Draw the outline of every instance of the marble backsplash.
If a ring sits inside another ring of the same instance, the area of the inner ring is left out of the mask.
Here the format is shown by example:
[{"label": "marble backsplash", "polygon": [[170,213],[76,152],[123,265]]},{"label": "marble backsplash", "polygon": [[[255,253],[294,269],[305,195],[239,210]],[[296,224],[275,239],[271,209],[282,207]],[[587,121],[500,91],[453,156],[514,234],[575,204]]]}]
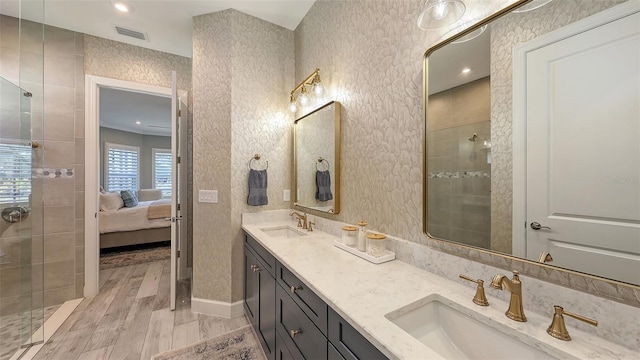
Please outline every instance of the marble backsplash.
[{"label": "marble backsplash", "polygon": [[[485,290],[491,303],[491,298],[498,298],[504,301],[509,301],[509,292],[490,288],[488,284],[493,276],[498,273],[508,274],[509,269],[520,271],[523,288],[523,296],[524,310],[548,316],[550,322],[553,314],[553,304],[562,306],[568,311],[598,320],[598,328],[570,319],[566,322],[569,329],[575,328],[640,352],[640,339],[637,335],[640,331],[640,324],[637,320],[640,316],[640,289],[617,285],[604,280],[585,275],[569,273],[558,269],[546,268],[525,263],[516,259],[503,259],[501,266],[494,266],[482,263],[482,259],[472,260],[467,257],[461,257],[420,244],[391,236],[387,236],[389,249],[396,252],[396,259],[453,281],[460,281],[470,288],[469,297],[471,302],[476,285],[459,279],[459,273],[485,280]],[[287,220],[290,210],[277,210],[253,214],[243,214],[243,222],[250,223]],[[344,223],[324,218],[313,216],[313,220],[316,224],[315,228],[340,238]],[[577,282],[582,282],[589,293],[575,289]],[[429,240],[454,248],[458,246],[434,240]],[[480,257],[496,255],[481,253]],[[626,295],[624,299],[620,299],[620,294]],[[565,282],[575,288],[568,288]],[[368,231],[376,231],[371,226]]]}]

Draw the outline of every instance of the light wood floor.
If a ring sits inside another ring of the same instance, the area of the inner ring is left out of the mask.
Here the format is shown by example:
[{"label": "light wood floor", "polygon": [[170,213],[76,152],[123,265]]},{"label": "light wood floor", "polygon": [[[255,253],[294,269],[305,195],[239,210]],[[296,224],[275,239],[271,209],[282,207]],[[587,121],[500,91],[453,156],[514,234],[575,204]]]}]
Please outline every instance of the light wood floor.
[{"label": "light wood floor", "polygon": [[100,272],[100,291],[97,296],[83,301],[44,346],[34,359],[71,360],[118,359],[148,359],[155,354],[168,350],[182,347],[204,339],[213,338],[248,324],[245,316],[229,320],[200,314],[195,314],[190,311],[190,294],[188,282],[180,283],[178,290],[178,299],[175,312],[169,309],[170,264],[168,259],[156,262],[104,270]]}]

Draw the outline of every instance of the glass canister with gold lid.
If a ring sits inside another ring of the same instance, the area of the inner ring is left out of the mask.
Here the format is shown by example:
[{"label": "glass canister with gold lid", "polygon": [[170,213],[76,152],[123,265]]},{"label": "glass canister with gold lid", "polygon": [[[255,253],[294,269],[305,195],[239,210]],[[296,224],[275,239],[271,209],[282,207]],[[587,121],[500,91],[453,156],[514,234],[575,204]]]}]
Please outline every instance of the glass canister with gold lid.
[{"label": "glass canister with gold lid", "polygon": [[342,227],[342,243],[349,246],[354,247],[356,246],[357,242],[358,227],[348,225]]},{"label": "glass canister with gold lid", "polygon": [[385,255],[386,249],[386,236],[382,234],[372,233],[366,236],[368,241],[369,245],[367,249],[367,253],[372,256],[377,258]]}]

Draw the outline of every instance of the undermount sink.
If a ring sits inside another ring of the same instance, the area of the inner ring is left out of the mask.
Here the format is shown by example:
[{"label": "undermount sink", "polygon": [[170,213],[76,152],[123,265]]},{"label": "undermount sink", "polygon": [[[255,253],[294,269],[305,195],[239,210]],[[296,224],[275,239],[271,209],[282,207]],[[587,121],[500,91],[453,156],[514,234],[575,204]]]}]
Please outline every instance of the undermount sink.
[{"label": "undermount sink", "polygon": [[446,359],[556,359],[550,355],[507,335],[456,309],[455,304],[438,295],[433,295],[385,315],[387,319]]},{"label": "undermount sink", "polygon": [[274,227],[261,228],[259,229],[269,236],[275,238],[294,238],[304,236],[308,235],[307,234],[290,226],[278,226]]}]

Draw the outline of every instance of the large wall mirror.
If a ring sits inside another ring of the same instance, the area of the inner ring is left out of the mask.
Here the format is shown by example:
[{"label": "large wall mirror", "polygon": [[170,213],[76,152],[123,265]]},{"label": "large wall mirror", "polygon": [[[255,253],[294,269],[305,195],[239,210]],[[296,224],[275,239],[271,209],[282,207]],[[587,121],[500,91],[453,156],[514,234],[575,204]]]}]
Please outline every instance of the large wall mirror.
[{"label": "large wall mirror", "polygon": [[327,104],[295,121],[294,130],[294,166],[295,170],[294,181],[294,205],[327,213],[337,214],[340,210],[340,116],[341,108],[340,103],[335,101]]},{"label": "large wall mirror", "polygon": [[454,242],[640,286],[640,5],[639,1],[591,0],[522,1],[512,12],[498,14],[427,51],[425,58],[425,96],[427,100],[425,128],[425,230],[429,237]]}]

